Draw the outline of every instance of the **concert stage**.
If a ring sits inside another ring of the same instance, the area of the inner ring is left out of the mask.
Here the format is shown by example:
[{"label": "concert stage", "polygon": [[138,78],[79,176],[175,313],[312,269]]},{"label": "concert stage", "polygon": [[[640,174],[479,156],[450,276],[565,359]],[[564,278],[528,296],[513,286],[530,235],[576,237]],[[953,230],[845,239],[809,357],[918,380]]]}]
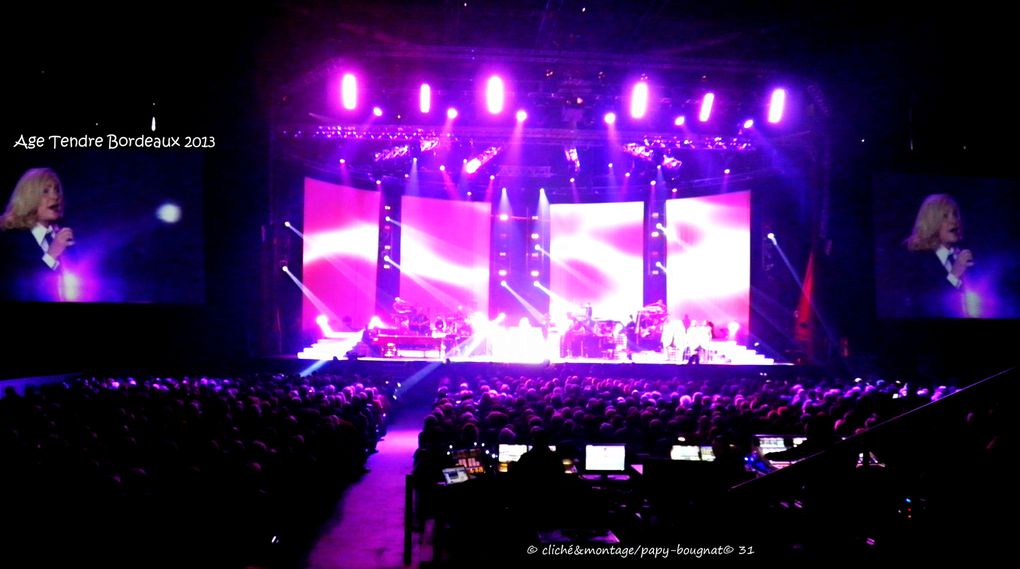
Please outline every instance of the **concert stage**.
[{"label": "concert stage", "polygon": [[[419,336],[396,336],[382,342],[383,348],[370,355],[358,355],[357,359],[365,361],[417,361],[432,362],[439,361],[485,363],[530,364],[547,362],[553,363],[602,364],[648,364],[673,366],[698,364],[705,365],[729,365],[764,366],[785,365],[733,341],[712,340],[700,349],[690,350],[668,348],[663,351],[636,351],[628,353],[625,349],[606,350],[601,357],[563,356],[558,337],[552,335],[548,338],[508,328],[501,338],[473,339],[448,354],[442,339]],[[332,338],[322,338],[296,355],[299,359],[316,360],[348,359],[358,353],[356,349],[362,338],[362,332],[334,333]],[[692,354],[697,354],[695,361],[691,361]]]}]

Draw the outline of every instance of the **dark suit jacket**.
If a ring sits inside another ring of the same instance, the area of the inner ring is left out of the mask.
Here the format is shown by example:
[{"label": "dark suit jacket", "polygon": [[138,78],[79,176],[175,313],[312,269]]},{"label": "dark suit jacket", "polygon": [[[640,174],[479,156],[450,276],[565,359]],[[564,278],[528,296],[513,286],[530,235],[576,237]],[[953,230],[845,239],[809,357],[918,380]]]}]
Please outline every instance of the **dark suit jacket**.
[{"label": "dark suit jacket", "polygon": [[42,259],[43,251],[29,230],[0,231],[0,300],[27,301],[59,301],[59,270],[52,270]]},{"label": "dark suit jacket", "polygon": [[897,304],[894,308],[897,317],[940,317],[953,318],[965,316],[963,305],[963,289],[957,289],[947,280],[947,271],[933,251],[920,251],[918,252],[902,252],[896,266],[896,272],[899,277],[899,282],[896,286],[897,294]]}]

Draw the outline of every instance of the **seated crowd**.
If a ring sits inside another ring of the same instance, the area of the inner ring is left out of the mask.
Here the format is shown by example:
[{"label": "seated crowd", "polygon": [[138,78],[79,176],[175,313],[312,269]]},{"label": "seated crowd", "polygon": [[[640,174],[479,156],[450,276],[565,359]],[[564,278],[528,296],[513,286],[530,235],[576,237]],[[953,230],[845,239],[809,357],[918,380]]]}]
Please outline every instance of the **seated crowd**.
[{"label": "seated crowd", "polygon": [[933,389],[912,389],[897,382],[799,378],[792,380],[755,377],[734,377],[726,381],[634,378],[613,377],[611,372],[603,375],[569,375],[563,372],[550,376],[441,377],[433,410],[424,420],[423,437],[440,447],[469,448],[480,442],[491,448],[500,443],[531,443],[537,432],[544,432],[553,444],[576,448],[595,443],[623,443],[634,456],[668,457],[671,446],[681,439],[688,443],[720,446],[723,453],[734,452],[744,457],[751,449],[753,434],[817,435],[834,439],[849,436],[909,409],[951,393],[955,388],[940,386]]},{"label": "seated crowd", "polygon": [[145,563],[215,563],[221,566],[244,566],[298,551],[333,509],[343,489],[359,477],[384,428],[389,396],[387,382],[354,376],[256,375],[226,378],[191,377],[87,378],[27,389],[23,396],[9,389],[0,401],[0,484],[6,491],[3,535],[25,556],[42,566],[61,558],[98,561],[106,566]]}]

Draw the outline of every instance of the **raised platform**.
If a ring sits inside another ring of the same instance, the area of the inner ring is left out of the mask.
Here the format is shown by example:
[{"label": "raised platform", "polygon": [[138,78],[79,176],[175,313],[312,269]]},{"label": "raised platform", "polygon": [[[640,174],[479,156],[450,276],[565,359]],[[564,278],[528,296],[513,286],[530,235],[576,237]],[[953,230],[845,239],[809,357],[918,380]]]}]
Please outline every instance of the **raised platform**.
[{"label": "raised platform", "polygon": [[[690,360],[684,358],[681,350],[667,349],[662,352],[646,351],[628,353],[624,350],[617,350],[601,358],[581,357],[560,357],[558,343],[529,343],[505,342],[488,345],[483,343],[468,351],[469,355],[446,352],[440,339],[428,337],[401,337],[392,341],[393,347],[387,357],[359,357],[365,361],[432,361],[510,363],[551,363],[628,364],[632,363],[670,365],[690,365]],[[766,366],[784,365],[749,348],[732,341],[712,341],[699,352],[697,364]],[[353,332],[340,337],[321,339],[298,354],[298,359],[319,360],[346,359],[361,339],[361,333]]]}]

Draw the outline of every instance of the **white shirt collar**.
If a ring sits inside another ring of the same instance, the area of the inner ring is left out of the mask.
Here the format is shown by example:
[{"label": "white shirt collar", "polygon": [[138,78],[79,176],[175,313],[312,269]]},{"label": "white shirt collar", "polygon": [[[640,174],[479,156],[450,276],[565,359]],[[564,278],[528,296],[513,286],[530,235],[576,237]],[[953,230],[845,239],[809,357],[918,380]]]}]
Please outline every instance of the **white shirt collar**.
[{"label": "white shirt collar", "polygon": [[942,264],[945,265],[949,257],[953,250],[949,248],[944,245],[940,245],[938,249],[936,249],[935,253]]},{"label": "white shirt collar", "polygon": [[32,227],[31,232],[37,243],[41,245],[46,235],[52,231],[52,227],[47,227],[39,223]]}]

